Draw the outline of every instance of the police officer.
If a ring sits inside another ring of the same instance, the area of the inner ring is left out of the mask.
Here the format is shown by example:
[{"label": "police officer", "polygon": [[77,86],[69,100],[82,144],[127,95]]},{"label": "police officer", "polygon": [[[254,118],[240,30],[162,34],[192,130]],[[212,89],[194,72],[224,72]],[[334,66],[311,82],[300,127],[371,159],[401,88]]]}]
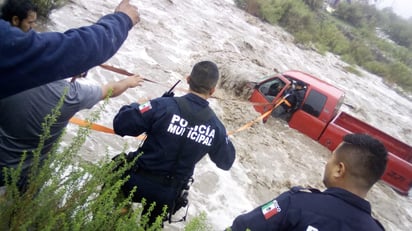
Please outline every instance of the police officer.
[{"label": "police officer", "polygon": [[345,136],[343,141],[340,145],[332,154],[325,167],[323,182],[327,188],[324,192],[314,189],[306,189],[299,187],[295,187],[272,200],[248,213],[238,216],[233,222],[231,231],[244,231],[248,228],[253,231],[276,230],[303,230],[307,231],[334,230],[348,231],[363,230],[373,231],[384,230],[381,224],[371,216],[371,204],[364,199],[370,189],[380,178],[385,170],[387,159],[387,152],[383,144],[370,136],[363,134],[350,134]]},{"label": "police officer", "polygon": [[[143,104],[134,103],[122,107],[114,119],[113,125],[115,133],[122,136],[137,136],[145,132],[148,136],[140,149],[128,154],[134,156],[141,154],[138,158],[136,166],[129,172],[130,178],[123,187],[125,195],[129,194],[133,187],[137,185],[137,190],[132,201],[140,202],[142,198],[146,199],[148,205],[156,201],[156,206],[150,217],[150,223],[154,222],[157,216],[161,215],[163,206],[167,204],[168,212],[174,213],[173,208],[177,206],[175,202],[193,175],[195,164],[207,154],[218,167],[224,170],[229,170],[235,159],[235,149],[228,137],[224,126],[209,106],[207,99],[214,93],[219,77],[218,67],[212,61],[202,61],[195,65],[187,79],[189,86],[189,93],[181,97],[162,97],[151,100]],[[145,206],[143,213],[147,212],[148,206]]]}]

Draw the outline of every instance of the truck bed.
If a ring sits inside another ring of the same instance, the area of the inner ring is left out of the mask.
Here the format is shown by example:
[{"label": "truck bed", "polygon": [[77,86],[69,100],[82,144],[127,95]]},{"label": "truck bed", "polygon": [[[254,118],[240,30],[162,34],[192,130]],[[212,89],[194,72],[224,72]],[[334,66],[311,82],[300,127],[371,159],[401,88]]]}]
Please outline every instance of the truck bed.
[{"label": "truck bed", "polygon": [[326,128],[319,140],[320,143],[333,151],[342,140],[343,136],[349,133],[363,133],[371,135],[380,140],[384,144],[387,149],[389,154],[387,167],[382,179],[402,194],[408,194],[409,189],[412,187],[412,147],[405,143],[356,118],[344,112],[340,112],[330,123]]}]

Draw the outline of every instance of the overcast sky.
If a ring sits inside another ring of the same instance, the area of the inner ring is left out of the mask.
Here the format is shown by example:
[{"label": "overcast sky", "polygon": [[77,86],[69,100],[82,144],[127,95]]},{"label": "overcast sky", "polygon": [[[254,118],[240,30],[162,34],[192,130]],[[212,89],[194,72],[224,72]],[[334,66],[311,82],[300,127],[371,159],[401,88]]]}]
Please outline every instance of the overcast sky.
[{"label": "overcast sky", "polygon": [[378,0],[378,4],[377,5],[379,9],[386,7],[392,7],[393,11],[397,14],[407,19],[411,17],[412,17],[412,0]]}]

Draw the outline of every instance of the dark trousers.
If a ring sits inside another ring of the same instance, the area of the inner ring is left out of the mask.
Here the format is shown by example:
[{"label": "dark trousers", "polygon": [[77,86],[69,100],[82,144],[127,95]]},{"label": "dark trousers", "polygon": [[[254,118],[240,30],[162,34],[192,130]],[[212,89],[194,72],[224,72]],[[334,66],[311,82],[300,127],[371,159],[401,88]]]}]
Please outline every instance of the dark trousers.
[{"label": "dark trousers", "polygon": [[163,213],[163,208],[166,204],[169,212],[173,205],[173,204],[181,190],[181,186],[174,184],[167,184],[167,181],[163,182],[159,180],[161,177],[152,177],[145,174],[141,174],[132,172],[128,181],[123,185],[122,189],[126,197],[129,195],[134,186],[137,186],[137,189],[133,197],[133,202],[140,203],[143,198],[145,198],[146,202],[145,206],[143,208],[143,214],[147,213],[150,206],[154,201],[156,205],[149,217],[149,224],[154,223],[157,217]]}]

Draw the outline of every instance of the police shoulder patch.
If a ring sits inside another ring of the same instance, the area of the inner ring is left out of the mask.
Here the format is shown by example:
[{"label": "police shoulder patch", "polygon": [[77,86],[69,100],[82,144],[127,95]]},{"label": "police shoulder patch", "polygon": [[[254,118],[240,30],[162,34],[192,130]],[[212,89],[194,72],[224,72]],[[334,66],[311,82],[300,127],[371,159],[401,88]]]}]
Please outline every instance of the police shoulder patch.
[{"label": "police shoulder patch", "polygon": [[281,209],[277,201],[278,200],[273,200],[269,202],[261,207],[262,212],[266,220],[274,216],[280,212],[281,212]]},{"label": "police shoulder patch", "polygon": [[147,102],[143,104],[139,105],[139,109],[141,113],[142,114],[152,109],[152,107],[150,101]]}]

